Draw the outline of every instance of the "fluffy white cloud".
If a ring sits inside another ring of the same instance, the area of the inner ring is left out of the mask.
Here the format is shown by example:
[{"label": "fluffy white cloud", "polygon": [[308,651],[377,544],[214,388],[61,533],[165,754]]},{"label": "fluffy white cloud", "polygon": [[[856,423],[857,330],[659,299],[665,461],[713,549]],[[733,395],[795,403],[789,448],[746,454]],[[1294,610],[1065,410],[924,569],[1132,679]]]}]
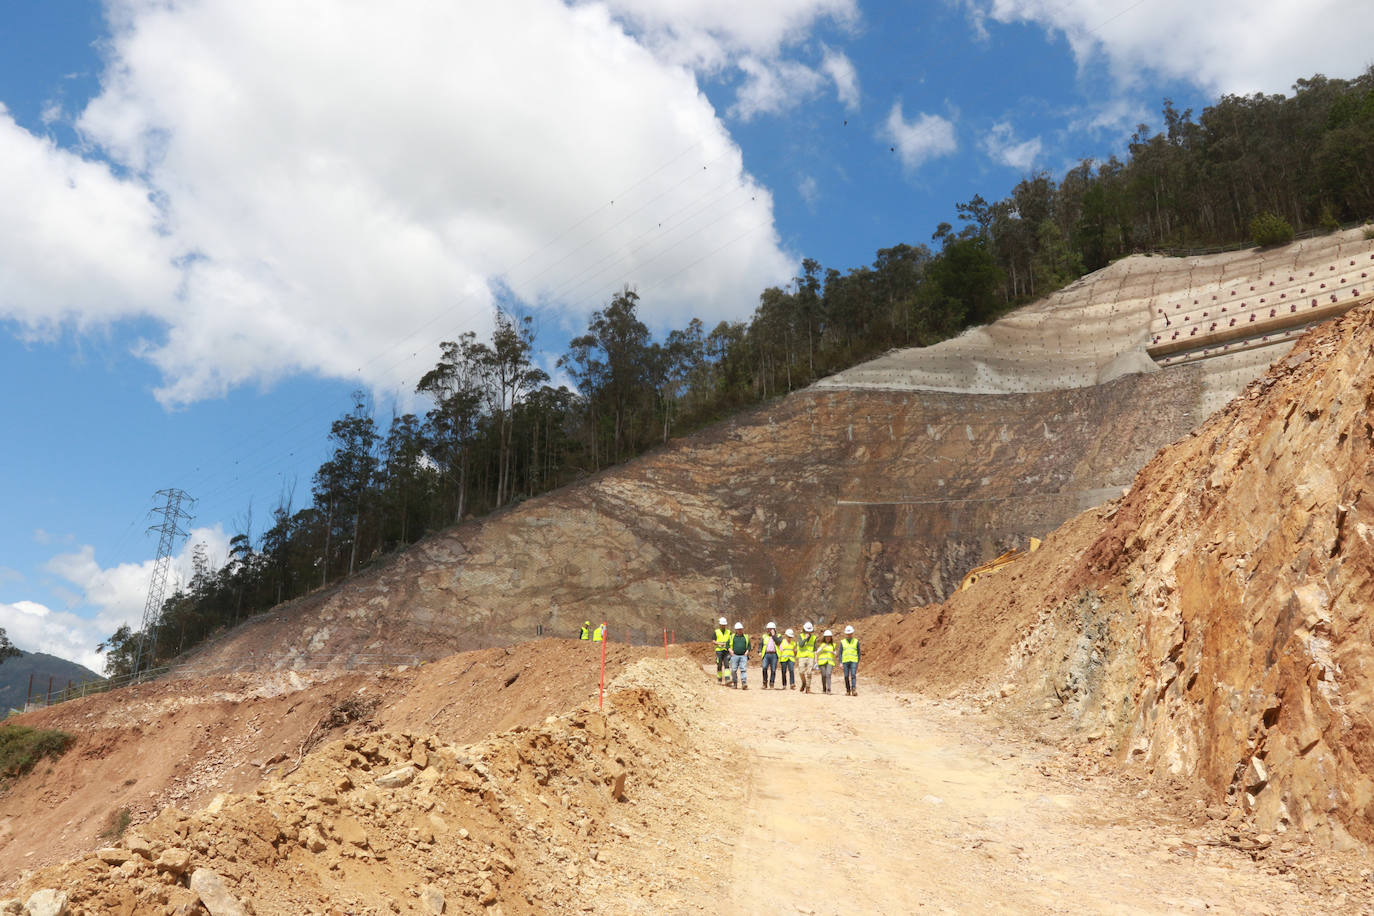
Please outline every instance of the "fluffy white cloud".
[{"label": "fluffy white cloud", "polygon": [[51,654],[83,665],[98,673],[103,673],[103,656],[94,650],[106,633],[98,633],[94,622],[65,611],[54,611],[42,604],[30,601],[19,601],[10,604],[0,603],[0,615],[7,636],[14,645],[25,651]]},{"label": "fluffy white cloud", "polygon": [[857,72],[853,64],[845,54],[826,48],[820,69],[834,82],[840,102],[851,110],[858,109],[860,101],[860,92]]},{"label": "fluffy white cloud", "polygon": [[[743,170],[742,156],[689,72],[662,59],[625,33],[604,4],[569,7],[555,0],[468,4],[405,0],[383,5],[226,0],[171,5],[159,0],[111,0],[108,64],[100,93],[75,120],[82,137],[117,168],[53,146],[1,117],[0,315],[35,333],[151,315],[167,330],[137,350],[163,372],[162,401],[176,406],[297,371],[363,380],[380,389],[408,388],[433,358],[435,341],[465,329],[487,330],[497,281],[525,300],[572,314],[574,326],[624,282],[639,285],[647,318],[658,324],[737,316],[765,285],[790,277],[794,266],[773,229],[771,196]],[[770,49],[823,14],[852,10],[852,2],[779,2],[726,28],[724,12],[703,3],[694,21],[723,44]]]},{"label": "fluffy white cloud", "polygon": [[1162,0],[1124,5],[1093,0],[968,0],[976,28],[982,28],[985,17],[1002,22],[1032,22],[1065,36],[1081,66],[1103,54],[1118,81],[1131,84],[1145,71],[1191,82],[1209,91],[1244,94],[1287,91],[1294,80],[1320,72],[1332,76],[1354,76],[1373,62],[1368,37],[1374,30],[1374,5],[1365,0],[1316,0],[1300,3],[1285,0]]},{"label": "fluffy white cloud", "polygon": [[819,184],[813,176],[807,175],[800,180],[798,186],[798,193],[809,207],[813,207],[820,196]]},{"label": "fluffy white cloud", "polygon": [[606,0],[607,5],[666,60],[697,69],[709,71],[721,68],[739,57],[776,58],[784,45],[801,41],[820,20],[829,20],[846,27],[856,22],[859,14],[856,0],[716,0]]},{"label": "fluffy white cloud", "polygon": [[892,106],[879,136],[891,145],[900,158],[904,167],[913,171],[931,159],[954,153],[958,146],[953,122],[939,115],[921,113],[913,121],[907,121],[903,116],[902,104],[899,100]]},{"label": "fluffy white cloud", "polygon": [[983,137],[981,145],[988,156],[997,163],[1025,172],[1030,170],[1042,154],[1042,140],[1038,137],[1023,141],[1017,141],[1012,126],[1007,122],[998,122]]},{"label": "fluffy white cloud", "polygon": [[737,92],[737,99],[730,111],[731,115],[747,122],[760,114],[779,114],[794,108],[803,101],[817,94],[824,83],[822,74],[796,61],[785,60],[769,61],[748,57],[739,61],[739,67],[747,75]]},{"label": "fluffy white cloud", "polygon": [[[98,644],[124,624],[139,628],[155,561],[151,559],[138,563],[124,563],[102,568],[91,546],[85,545],[74,551],[55,556],[45,564],[45,570],[69,586],[51,589],[57,593],[70,593],[71,607],[56,611],[38,602],[22,601],[0,605],[0,617],[11,641],[26,651],[44,652],[72,660],[99,672],[103,670],[103,657],[95,651]],[[204,544],[212,566],[219,567],[227,556],[228,538],[220,526],[193,528],[178,554],[172,558],[168,579],[168,593],[192,578],[192,552],[197,544]]]}]

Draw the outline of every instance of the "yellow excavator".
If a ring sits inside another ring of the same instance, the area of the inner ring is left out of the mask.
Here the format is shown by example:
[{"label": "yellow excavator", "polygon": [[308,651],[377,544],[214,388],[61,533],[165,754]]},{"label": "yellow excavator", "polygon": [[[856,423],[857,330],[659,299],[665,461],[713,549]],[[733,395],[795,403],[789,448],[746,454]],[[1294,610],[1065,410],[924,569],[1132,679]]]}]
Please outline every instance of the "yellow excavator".
[{"label": "yellow excavator", "polygon": [[1029,541],[1029,546],[1027,550],[1013,549],[1001,555],[989,562],[975,568],[965,575],[959,587],[960,591],[968,589],[978,580],[997,571],[1015,561],[1039,549],[1042,543],[1041,539],[1033,537]]}]

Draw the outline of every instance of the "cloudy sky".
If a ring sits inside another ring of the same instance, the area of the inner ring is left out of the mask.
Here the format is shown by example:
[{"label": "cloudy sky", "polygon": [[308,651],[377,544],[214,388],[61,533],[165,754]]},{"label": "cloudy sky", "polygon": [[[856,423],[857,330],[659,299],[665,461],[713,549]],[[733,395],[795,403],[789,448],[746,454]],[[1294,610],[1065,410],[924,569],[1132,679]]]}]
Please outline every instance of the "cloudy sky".
[{"label": "cloudy sky", "polygon": [[871,261],[876,248],[924,241],[960,200],[1003,197],[1022,176],[1120,152],[1137,123],[1156,125],[1163,97],[1198,110],[1219,93],[1286,92],[1297,77],[1352,77],[1373,62],[1369,0],[615,0],[396,0],[383,4],[333,0],[24,0],[0,11],[0,385],[0,624],[18,644],[100,667],[94,644],[142,611],[155,542],[146,532],[156,489],[181,486],[198,498],[193,537],[222,559],[229,534],[252,522],[255,534],[285,486],[306,499],[330,421],[348,409],[351,389],[368,388],[386,421],[437,356],[437,342],[466,330],[487,331],[497,298],[535,316],[548,365],[617,287],[635,284],[648,322],[660,334],[691,319],[746,319],[764,286],[787,281],[803,256],[843,269]]}]

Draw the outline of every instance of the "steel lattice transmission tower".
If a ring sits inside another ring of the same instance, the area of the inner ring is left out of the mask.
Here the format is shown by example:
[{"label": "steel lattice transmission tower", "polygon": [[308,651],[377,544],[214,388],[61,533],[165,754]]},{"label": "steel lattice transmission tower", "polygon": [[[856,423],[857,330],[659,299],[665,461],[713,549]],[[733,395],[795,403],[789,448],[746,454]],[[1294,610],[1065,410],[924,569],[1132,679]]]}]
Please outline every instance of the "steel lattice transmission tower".
[{"label": "steel lattice transmission tower", "polygon": [[161,612],[173,547],[177,538],[188,536],[181,526],[182,521],[190,522],[193,517],[183,506],[192,507],[196,501],[179,488],[170,488],[157,491],[156,496],[165,497],[166,503],[160,510],[154,509],[151,514],[161,511],[162,523],[150,526],[147,530],[160,532],[159,545],[143,614],[139,637],[138,657],[135,666],[135,674],[151,666],[156,644],[154,627]]}]

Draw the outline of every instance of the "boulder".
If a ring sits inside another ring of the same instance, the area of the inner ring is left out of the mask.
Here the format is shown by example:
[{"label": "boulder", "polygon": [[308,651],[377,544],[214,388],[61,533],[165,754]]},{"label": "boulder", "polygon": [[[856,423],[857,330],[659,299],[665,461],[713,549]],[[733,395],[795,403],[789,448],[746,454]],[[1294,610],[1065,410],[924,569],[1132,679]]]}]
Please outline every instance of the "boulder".
[{"label": "boulder", "polygon": [[67,916],[69,911],[67,894],[59,891],[50,889],[42,889],[31,895],[26,902],[23,910],[24,916]]},{"label": "boulder", "polygon": [[426,912],[437,916],[441,916],[445,912],[446,902],[444,895],[438,888],[432,885],[427,885],[420,891],[420,902]]},{"label": "boulder", "polygon": [[109,865],[116,866],[120,865],[132,858],[134,853],[127,849],[116,847],[108,847],[97,850],[96,855],[99,860]]},{"label": "boulder", "polygon": [[190,889],[195,893],[211,916],[247,916],[247,912],[240,902],[232,895],[222,877],[211,869],[197,868],[191,876]]},{"label": "boulder", "polygon": [[335,824],[334,831],[340,841],[362,848],[368,846],[368,838],[366,832],[360,823],[351,817],[345,816],[339,818]]},{"label": "boulder", "polygon": [[154,864],[158,869],[176,875],[184,874],[189,867],[191,856],[187,850],[175,847],[164,850]]},{"label": "boulder", "polygon": [[377,777],[376,784],[381,788],[397,788],[407,786],[414,780],[417,771],[414,766],[406,766]]}]

